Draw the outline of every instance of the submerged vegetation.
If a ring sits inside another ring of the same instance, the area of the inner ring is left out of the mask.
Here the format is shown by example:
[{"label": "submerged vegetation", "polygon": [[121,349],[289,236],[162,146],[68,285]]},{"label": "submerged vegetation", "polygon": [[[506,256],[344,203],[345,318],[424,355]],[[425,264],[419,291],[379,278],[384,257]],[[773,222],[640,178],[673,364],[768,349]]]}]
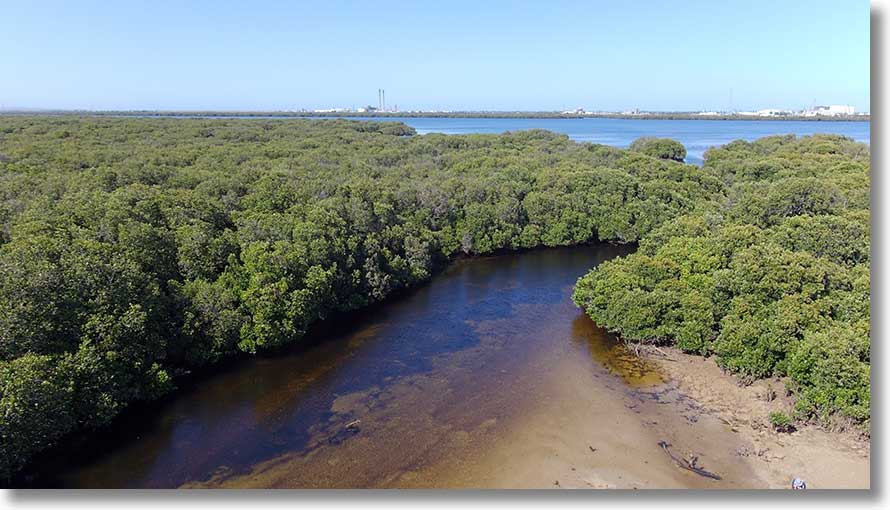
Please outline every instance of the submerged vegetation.
[{"label": "submerged vegetation", "polygon": [[706,152],[704,170],[725,185],[721,193],[701,197],[694,211],[666,222],[643,238],[635,254],[601,264],[578,282],[573,298],[596,322],[633,341],[673,344],[686,351],[715,356],[720,366],[747,377],[786,376],[796,400],[795,415],[800,420],[834,421],[839,418],[868,425],[870,414],[870,276],[869,149],[842,137],[821,135],[812,137],[767,137],[754,142],[737,141]]},{"label": "submerged vegetation", "polygon": [[0,122],[0,476],[10,476],[35,454],[74,430],[105,425],[131,402],[156,398],[171,390],[180,374],[239,353],[253,353],[298,341],[312,323],[338,312],[361,308],[398,290],[425,281],[441,264],[458,255],[596,241],[637,242],[668,220],[695,212],[701,202],[724,196],[724,181],[715,171],[635,152],[570,141],[567,137],[544,131],[465,136],[419,135],[403,124],[333,120],[79,118],[75,117],[1,117]]}]

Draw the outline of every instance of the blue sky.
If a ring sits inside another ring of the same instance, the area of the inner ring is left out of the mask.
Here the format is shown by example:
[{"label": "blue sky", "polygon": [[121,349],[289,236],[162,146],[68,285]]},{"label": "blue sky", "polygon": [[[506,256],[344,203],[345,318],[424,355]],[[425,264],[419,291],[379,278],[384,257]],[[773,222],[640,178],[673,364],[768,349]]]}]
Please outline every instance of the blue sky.
[{"label": "blue sky", "polygon": [[531,1],[347,2],[189,1],[55,2],[0,0],[0,107],[120,109],[275,109],[347,107],[377,104],[377,88],[386,88],[387,103],[409,109],[555,110],[564,108],[682,110],[808,106],[814,104],[852,104],[860,111],[869,109],[869,5],[868,1],[816,0]]}]

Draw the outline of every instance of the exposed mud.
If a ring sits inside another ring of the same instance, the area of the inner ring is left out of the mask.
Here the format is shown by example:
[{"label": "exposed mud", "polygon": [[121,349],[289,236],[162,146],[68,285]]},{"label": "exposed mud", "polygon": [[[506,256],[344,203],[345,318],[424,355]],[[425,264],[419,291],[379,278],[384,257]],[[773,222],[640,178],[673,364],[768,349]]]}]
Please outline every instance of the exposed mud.
[{"label": "exposed mud", "polygon": [[678,389],[698,403],[703,411],[723,421],[744,443],[738,447],[736,454],[751,466],[767,483],[770,488],[789,488],[792,479],[796,476],[805,480],[809,488],[836,488],[867,489],[870,485],[870,442],[862,430],[852,427],[845,430],[826,430],[815,425],[806,425],[791,433],[782,433],[772,430],[767,419],[770,412],[779,410],[790,412],[792,403],[784,390],[784,381],[776,379],[756,381],[752,384],[745,384],[739,379],[722,371],[714,360],[684,354],[675,349],[667,349],[666,356],[659,353],[648,358],[659,365],[661,371],[671,379]]}]

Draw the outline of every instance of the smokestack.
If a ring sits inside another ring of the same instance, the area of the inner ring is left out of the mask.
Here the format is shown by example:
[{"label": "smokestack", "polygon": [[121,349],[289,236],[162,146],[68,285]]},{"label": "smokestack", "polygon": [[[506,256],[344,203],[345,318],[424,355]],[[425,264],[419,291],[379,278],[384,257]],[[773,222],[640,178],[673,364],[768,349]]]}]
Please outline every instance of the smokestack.
[{"label": "smokestack", "polygon": [[379,111],[382,107],[382,89],[378,89],[378,109]]}]

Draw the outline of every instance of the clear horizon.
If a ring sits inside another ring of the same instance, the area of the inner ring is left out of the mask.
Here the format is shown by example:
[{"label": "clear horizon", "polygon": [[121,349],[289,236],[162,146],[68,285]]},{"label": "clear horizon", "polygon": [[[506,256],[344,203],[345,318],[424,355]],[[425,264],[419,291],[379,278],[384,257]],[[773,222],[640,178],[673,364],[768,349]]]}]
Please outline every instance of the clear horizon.
[{"label": "clear horizon", "polygon": [[288,4],[257,2],[249,4],[152,2],[123,4],[90,2],[73,5],[63,2],[10,3],[0,24],[0,44],[16,50],[0,54],[0,68],[12,71],[0,83],[0,109],[111,110],[223,110],[256,111],[376,107],[378,89],[386,89],[387,105],[405,110],[488,111],[563,111],[582,107],[589,111],[736,111],[769,108],[800,110],[816,104],[850,104],[859,112],[870,111],[869,3],[824,0],[805,2],[711,2],[688,0],[666,4],[645,1],[619,5],[604,2],[512,3],[458,3],[438,6],[336,2]]}]

